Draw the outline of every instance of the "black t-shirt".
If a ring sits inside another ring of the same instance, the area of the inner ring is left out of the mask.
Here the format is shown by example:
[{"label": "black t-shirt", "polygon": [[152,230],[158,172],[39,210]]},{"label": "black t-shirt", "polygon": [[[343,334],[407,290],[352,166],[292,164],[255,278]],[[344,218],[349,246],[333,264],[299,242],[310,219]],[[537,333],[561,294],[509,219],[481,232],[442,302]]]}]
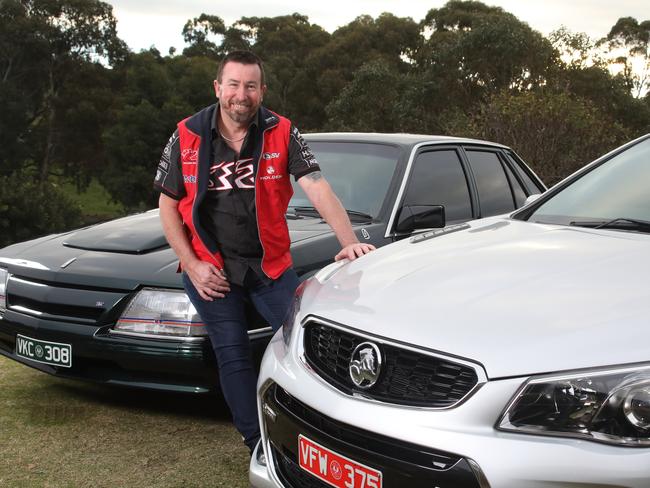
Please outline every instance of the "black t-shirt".
[{"label": "black t-shirt", "polygon": [[[243,285],[247,273],[250,268],[265,282],[269,280],[260,268],[263,252],[259,237],[256,217],[254,184],[258,161],[254,161],[252,157],[256,142],[258,121],[256,117],[249,128],[248,133],[242,145],[241,153],[237,154],[220,135],[214,119],[212,123],[212,148],[210,174],[207,195],[199,210],[199,215],[204,228],[213,236],[224,259],[225,272],[231,283]],[[162,154],[154,184],[155,188],[171,198],[179,199],[185,196],[181,163],[178,131],[174,131]],[[288,151],[288,171],[296,180],[309,173],[321,170],[313,154],[296,128],[292,125]]]}]

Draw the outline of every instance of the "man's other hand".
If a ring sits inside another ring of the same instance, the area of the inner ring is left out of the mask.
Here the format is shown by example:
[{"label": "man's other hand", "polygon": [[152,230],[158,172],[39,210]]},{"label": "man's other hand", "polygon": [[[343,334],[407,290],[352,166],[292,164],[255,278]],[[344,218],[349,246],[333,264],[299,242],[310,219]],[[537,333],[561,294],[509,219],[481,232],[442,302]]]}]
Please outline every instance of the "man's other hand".
[{"label": "man's other hand", "polygon": [[225,274],[214,265],[203,261],[197,260],[187,267],[185,270],[201,298],[207,301],[213,301],[214,298],[221,298],[225,297],[225,293],[231,291]]}]

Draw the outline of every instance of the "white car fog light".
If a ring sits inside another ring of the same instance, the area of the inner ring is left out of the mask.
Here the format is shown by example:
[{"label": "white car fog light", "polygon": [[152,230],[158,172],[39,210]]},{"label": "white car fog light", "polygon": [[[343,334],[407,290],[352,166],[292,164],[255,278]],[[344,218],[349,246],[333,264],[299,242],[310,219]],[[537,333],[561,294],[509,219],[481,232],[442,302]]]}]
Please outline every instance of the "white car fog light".
[{"label": "white car fog light", "polygon": [[577,437],[624,446],[650,446],[650,366],[634,369],[630,368],[606,372],[597,371],[571,376],[531,379],[519,392],[508,407],[497,425],[500,430],[534,434]]},{"label": "white car fog light", "polygon": [[130,334],[155,335],[161,336],[184,337],[207,336],[206,328],[184,291],[180,290],[169,290],[146,288],[136,294],[114,327],[113,331]]}]

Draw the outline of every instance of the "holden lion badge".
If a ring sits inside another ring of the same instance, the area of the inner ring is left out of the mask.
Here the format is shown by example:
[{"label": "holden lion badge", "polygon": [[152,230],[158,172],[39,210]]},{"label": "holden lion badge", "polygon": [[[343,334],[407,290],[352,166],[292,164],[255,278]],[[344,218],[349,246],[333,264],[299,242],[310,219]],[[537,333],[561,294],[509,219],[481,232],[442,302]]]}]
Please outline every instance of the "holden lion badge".
[{"label": "holden lion badge", "polygon": [[358,387],[364,389],[372,387],[377,381],[379,377],[381,368],[381,354],[377,345],[370,342],[363,342],[355,348],[350,360],[349,369],[350,376],[354,384]]}]

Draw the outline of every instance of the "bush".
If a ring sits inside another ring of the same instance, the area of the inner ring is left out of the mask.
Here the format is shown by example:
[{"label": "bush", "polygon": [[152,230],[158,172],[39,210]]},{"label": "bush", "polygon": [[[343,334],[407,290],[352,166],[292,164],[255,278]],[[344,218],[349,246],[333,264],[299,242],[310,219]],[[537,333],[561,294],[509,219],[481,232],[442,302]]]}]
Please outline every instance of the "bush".
[{"label": "bush", "polygon": [[46,183],[40,188],[30,175],[23,172],[16,172],[8,176],[0,176],[0,248],[13,243],[52,233],[61,232],[79,226],[81,221],[81,209],[59,189],[50,183]]},{"label": "bush", "polygon": [[489,140],[505,144],[513,148],[549,186],[564,178],[595,158],[611,150],[631,138],[629,132],[622,125],[600,110],[589,100],[567,94],[541,90],[514,94],[504,91],[492,97],[483,105],[478,113],[465,116],[459,113],[456,119],[450,120],[448,128],[449,133]]}]

